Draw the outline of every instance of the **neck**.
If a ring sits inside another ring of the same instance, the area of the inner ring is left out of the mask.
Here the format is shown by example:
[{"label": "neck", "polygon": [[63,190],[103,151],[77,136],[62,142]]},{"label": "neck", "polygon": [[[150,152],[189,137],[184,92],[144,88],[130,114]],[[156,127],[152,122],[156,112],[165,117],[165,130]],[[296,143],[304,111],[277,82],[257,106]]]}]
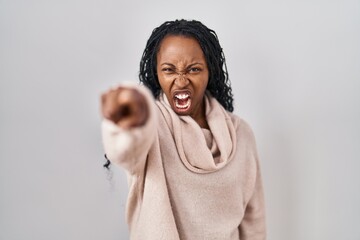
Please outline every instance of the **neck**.
[{"label": "neck", "polygon": [[196,120],[195,120],[201,128],[209,129],[209,126],[205,118],[204,119]]},{"label": "neck", "polygon": [[205,108],[205,100],[203,100],[203,102],[201,104],[201,109],[202,110],[198,111],[198,114],[191,116],[197,123],[201,128],[209,129],[209,127],[206,119]]}]

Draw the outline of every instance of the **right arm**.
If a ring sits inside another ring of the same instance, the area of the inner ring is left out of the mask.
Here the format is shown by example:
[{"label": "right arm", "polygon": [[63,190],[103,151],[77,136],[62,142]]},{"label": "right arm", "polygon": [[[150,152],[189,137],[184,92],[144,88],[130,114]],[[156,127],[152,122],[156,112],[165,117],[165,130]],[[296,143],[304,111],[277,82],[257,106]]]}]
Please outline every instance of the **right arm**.
[{"label": "right arm", "polygon": [[106,92],[101,97],[101,110],[103,118],[102,125],[102,135],[104,148],[107,157],[113,164],[121,166],[132,175],[139,174],[144,168],[148,152],[156,136],[156,119],[154,99],[149,90],[142,86],[136,85],[132,85],[126,86],[124,85]]}]

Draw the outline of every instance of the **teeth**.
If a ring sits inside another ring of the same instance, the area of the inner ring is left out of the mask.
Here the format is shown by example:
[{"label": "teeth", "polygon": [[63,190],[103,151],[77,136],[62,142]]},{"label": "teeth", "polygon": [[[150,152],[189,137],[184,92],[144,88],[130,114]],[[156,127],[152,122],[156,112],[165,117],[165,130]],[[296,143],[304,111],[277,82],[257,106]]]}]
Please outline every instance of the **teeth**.
[{"label": "teeth", "polygon": [[176,94],[175,97],[181,100],[184,99],[188,98],[189,96],[189,94],[184,94],[186,93],[182,94]]},{"label": "teeth", "polygon": [[187,104],[182,105],[177,102],[179,101],[175,101],[175,104],[177,108],[184,109],[190,106],[191,101],[189,100],[185,103]]}]

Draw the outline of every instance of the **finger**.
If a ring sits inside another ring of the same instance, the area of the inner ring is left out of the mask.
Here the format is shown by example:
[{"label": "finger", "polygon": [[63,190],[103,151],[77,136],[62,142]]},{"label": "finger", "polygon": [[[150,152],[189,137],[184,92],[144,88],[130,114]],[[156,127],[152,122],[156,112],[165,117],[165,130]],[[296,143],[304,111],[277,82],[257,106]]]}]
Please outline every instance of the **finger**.
[{"label": "finger", "polygon": [[102,113],[104,117],[113,121],[115,121],[116,115],[118,115],[119,108],[122,107],[118,104],[117,99],[118,95],[121,90],[120,88],[113,88],[102,94],[101,98],[102,106]]},{"label": "finger", "polygon": [[136,90],[130,89],[119,89],[119,91],[117,93],[117,99],[118,103],[122,105],[130,104],[135,101],[136,101],[135,97],[136,93]]}]

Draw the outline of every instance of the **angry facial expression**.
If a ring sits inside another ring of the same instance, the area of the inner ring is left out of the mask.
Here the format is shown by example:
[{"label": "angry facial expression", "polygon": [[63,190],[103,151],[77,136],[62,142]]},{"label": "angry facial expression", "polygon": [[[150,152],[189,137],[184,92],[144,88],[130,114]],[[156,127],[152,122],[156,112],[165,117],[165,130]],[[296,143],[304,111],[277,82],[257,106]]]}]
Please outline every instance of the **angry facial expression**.
[{"label": "angry facial expression", "polygon": [[204,95],[209,79],[209,72],[204,54],[197,40],[193,38],[184,36],[178,36],[168,35],[162,41],[157,56],[157,72],[160,85],[175,113],[179,115],[189,115],[197,122],[205,117]]}]

